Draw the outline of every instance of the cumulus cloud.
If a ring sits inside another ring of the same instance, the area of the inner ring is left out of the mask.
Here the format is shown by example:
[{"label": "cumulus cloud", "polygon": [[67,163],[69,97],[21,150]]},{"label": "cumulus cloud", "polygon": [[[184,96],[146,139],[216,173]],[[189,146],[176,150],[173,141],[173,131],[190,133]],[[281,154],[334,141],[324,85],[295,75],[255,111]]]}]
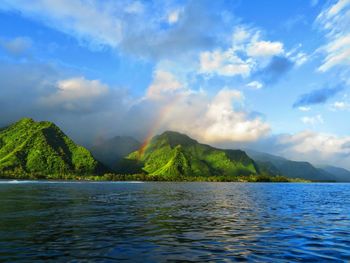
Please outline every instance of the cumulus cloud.
[{"label": "cumulus cloud", "polygon": [[231,46],[225,50],[219,49],[201,52],[199,59],[199,73],[210,75],[229,76],[240,76],[245,77],[254,76],[260,80],[259,82],[270,83],[277,81],[282,76],[291,69],[294,64],[299,66],[307,61],[307,55],[300,51],[296,55],[296,52],[285,52],[283,43],[278,41],[270,41],[262,39],[261,33],[258,29],[245,27],[241,25],[237,25],[234,29]]},{"label": "cumulus cloud", "polygon": [[54,93],[40,99],[40,103],[48,107],[59,107],[66,110],[72,111],[91,110],[95,110],[91,107],[95,101],[108,94],[108,86],[102,83],[98,80],[89,80],[82,77],[76,77],[74,78],[66,79],[58,81],[57,86],[57,91]]},{"label": "cumulus cloud", "polygon": [[224,76],[236,76],[234,75],[249,76],[252,66],[252,62],[248,60],[246,61],[243,60],[236,55],[230,50],[223,52],[219,51],[221,50],[217,50],[212,52],[207,51],[200,54],[200,73],[212,74],[216,74]]},{"label": "cumulus cloud", "polygon": [[[243,93],[235,89],[223,88],[216,93],[214,97],[210,96],[203,91],[196,91],[186,88],[186,85],[182,84],[171,73],[157,70],[154,76],[154,80],[148,89],[147,94],[152,94],[133,107],[132,111],[134,116],[140,115],[142,111],[142,119],[155,119],[147,122],[151,124],[147,127],[152,130],[155,126],[157,129],[154,133],[164,130],[174,130],[186,133],[204,142],[211,143],[234,141],[255,141],[269,133],[270,126],[258,116],[252,116],[249,112],[244,110],[244,98]],[[144,108],[153,109],[148,111],[151,116],[145,116]]]},{"label": "cumulus cloud", "polygon": [[328,87],[314,90],[308,93],[302,94],[293,105],[294,109],[295,108],[303,106],[307,106],[315,104],[321,104],[326,102],[331,98],[335,96],[335,95],[345,89],[343,85],[338,85],[334,87]]},{"label": "cumulus cloud", "polygon": [[199,136],[205,141],[211,142],[234,141],[254,141],[267,134],[270,130],[269,125],[265,123],[259,118],[249,119],[247,113],[242,111],[236,111],[232,105],[232,100],[241,101],[243,97],[242,93],[236,90],[222,89],[214,98],[208,107],[203,122],[203,127],[197,131]]},{"label": "cumulus cloud", "polygon": [[70,136],[79,143],[87,145],[93,142],[94,136],[115,136],[115,134],[122,134],[122,120],[132,100],[129,94],[126,90],[115,87],[109,87],[98,80],[90,80],[83,77],[72,77],[72,73],[69,69],[56,66],[52,64],[46,64],[30,62],[16,63],[4,61],[0,63],[0,110],[1,114],[0,123],[0,128],[25,117],[31,117],[37,120],[46,120],[55,122],[58,125]]},{"label": "cumulus cloud", "polygon": [[182,88],[182,84],[176,79],[174,75],[169,72],[168,72],[161,70],[156,70],[154,74],[154,79],[151,85],[148,87],[146,96],[147,98],[156,99],[164,98],[164,96],[170,96],[177,92],[178,90]]},{"label": "cumulus cloud", "polygon": [[318,70],[322,72],[325,72],[335,67],[340,66],[346,66],[350,65],[350,26],[349,28],[350,20],[350,0],[338,0],[337,2],[322,11],[317,18],[316,21],[327,34],[326,36],[328,41],[328,43],[321,47],[319,50],[325,54],[325,58],[323,62],[319,67]]},{"label": "cumulus cloud", "polygon": [[338,136],[331,134],[319,133],[312,131],[304,131],[291,135],[281,135],[276,138],[276,143],[280,145],[283,150],[279,152],[290,158],[297,160],[307,160],[317,164],[327,164],[340,165],[349,169],[350,153],[350,148],[346,146],[350,144],[350,136]]},{"label": "cumulus cloud", "polygon": [[284,53],[283,45],[281,42],[261,41],[250,43],[247,49],[247,54],[252,57],[269,57],[279,55]]}]

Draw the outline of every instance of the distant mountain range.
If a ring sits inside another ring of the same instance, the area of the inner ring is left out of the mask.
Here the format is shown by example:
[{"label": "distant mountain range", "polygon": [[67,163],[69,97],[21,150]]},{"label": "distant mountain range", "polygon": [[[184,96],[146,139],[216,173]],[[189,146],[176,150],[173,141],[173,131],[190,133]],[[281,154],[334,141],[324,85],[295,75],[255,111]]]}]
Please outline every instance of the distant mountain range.
[{"label": "distant mountain range", "polygon": [[313,165],[308,162],[293,161],[277,156],[265,153],[253,151],[254,150],[247,150],[248,155],[252,157],[257,163],[261,168],[274,174],[279,174],[285,176],[289,178],[301,178],[314,181],[337,181],[337,176],[333,173],[323,169],[314,167]]},{"label": "distant mountain range", "polygon": [[62,174],[97,175],[112,171],[121,174],[143,174],[150,176],[159,176],[165,179],[169,179],[200,176],[201,177],[218,176],[229,177],[262,175],[271,176],[284,176],[288,178],[300,178],[315,181],[327,181],[350,182],[350,171],[342,168],[331,166],[316,167],[307,162],[292,161],[278,156],[251,150],[244,151],[240,150],[224,150],[200,143],[186,135],[176,132],[168,131],[154,137],[144,146],[134,138],[126,136],[118,136],[108,140],[100,141],[91,148],[92,154],[85,148],[77,145],[54,124],[50,122],[36,122],[30,118],[25,118],[5,128],[0,129],[0,176],[15,177],[19,174],[39,174],[44,175]]},{"label": "distant mountain range", "polygon": [[102,162],[106,166],[111,169],[114,170],[118,169],[118,165],[123,158],[132,152],[140,148],[141,143],[132,137],[128,136],[117,136],[110,139],[105,139],[100,141],[94,145],[91,149],[91,151],[94,157]]},{"label": "distant mountain range", "polygon": [[331,166],[327,165],[329,166],[321,166],[323,167],[319,168],[328,173],[334,175],[334,177],[335,181],[342,182],[350,182],[350,171],[346,170],[347,169]]}]

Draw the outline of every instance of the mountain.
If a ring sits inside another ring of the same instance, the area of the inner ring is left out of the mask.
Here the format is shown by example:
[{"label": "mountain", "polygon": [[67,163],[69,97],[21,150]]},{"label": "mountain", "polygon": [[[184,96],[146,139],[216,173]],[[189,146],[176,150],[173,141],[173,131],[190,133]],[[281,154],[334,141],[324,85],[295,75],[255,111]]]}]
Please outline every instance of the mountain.
[{"label": "mountain", "polygon": [[103,140],[95,144],[91,149],[92,155],[106,166],[113,170],[117,169],[119,161],[132,152],[138,150],[141,145],[141,143],[132,137],[128,136],[117,136],[107,140]]},{"label": "mountain", "polygon": [[341,182],[350,182],[350,171],[346,170],[347,169],[332,166],[326,165],[328,166],[322,166],[321,169],[335,176],[336,181]]},{"label": "mountain", "polygon": [[248,157],[246,153],[240,150],[223,150],[212,147],[208,145],[198,143],[196,140],[192,139],[186,135],[177,132],[167,131],[160,135],[153,137],[144,150],[145,151],[136,151],[128,155],[124,162],[123,170],[129,172],[145,172],[150,175],[162,176],[168,178],[172,177],[191,176],[229,176],[250,175],[258,173],[258,169],[253,160]]},{"label": "mountain", "polygon": [[274,174],[279,174],[285,176],[289,178],[302,178],[307,180],[318,181],[335,181],[336,179],[332,174],[324,170],[315,167],[311,164],[307,162],[293,161],[277,156],[265,153],[247,150],[248,155],[258,164],[261,169],[268,169],[272,170]]},{"label": "mountain", "polygon": [[5,174],[38,174],[42,175],[65,174],[71,173],[78,174],[96,174],[104,172],[105,168],[102,164],[95,160],[89,151],[83,147],[77,145],[68,137],[54,124],[50,122],[36,122],[32,119],[28,118],[24,118],[19,121],[1,130],[0,131],[0,173]]}]

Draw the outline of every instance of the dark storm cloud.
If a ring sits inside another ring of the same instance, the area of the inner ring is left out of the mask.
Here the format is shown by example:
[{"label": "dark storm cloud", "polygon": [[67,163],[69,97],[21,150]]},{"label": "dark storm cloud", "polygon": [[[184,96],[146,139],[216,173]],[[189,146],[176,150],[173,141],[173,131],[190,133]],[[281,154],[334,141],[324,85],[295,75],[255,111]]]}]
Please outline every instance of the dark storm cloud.
[{"label": "dark storm cloud", "polygon": [[307,106],[315,104],[320,104],[324,103],[328,100],[333,97],[338,93],[344,90],[344,85],[340,84],[334,87],[328,87],[314,90],[308,93],[302,94],[296,101],[293,105],[293,109],[294,108],[302,106]]}]

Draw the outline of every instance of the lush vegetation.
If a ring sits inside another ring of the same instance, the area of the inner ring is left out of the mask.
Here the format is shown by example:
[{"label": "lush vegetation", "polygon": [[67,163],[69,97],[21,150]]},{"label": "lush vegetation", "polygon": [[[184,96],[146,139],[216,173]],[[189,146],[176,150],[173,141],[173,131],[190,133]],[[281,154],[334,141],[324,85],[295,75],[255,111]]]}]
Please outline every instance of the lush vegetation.
[{"label": "lush vegetation", "polygon": [[[95,160],[91,153],[83,147],[77,145],[54,124],[50,122],[36,122],[30,118],[25,118],[12,125],[0,130],[0,179],[35,179],[64,180],[117,181],[177,181],[240,182],[277,182],[304,181],[299,179],[289,179],[279,175],[273,174],[273,170],[264,168],[259,170],[258,165],[241,150],[223,150],[199,143],[186,135],[174,132],[166,132],[161,135],[154,137],[146,147],[143,152],[137,151],[131,153],[118,164],[119,173],[107,173],[108,171],[99,161]],[[113,150],[107,147],[106,152]]]},{"label": "lush vegetation", "polygon": [[258,174],[258,168],[252,159],[249,158],[243,151],[237,150],[225,150],[217,149],[208,145],[201,144],[186,135],[175,132],[168,132],[155,136],[146,147],[143,153],[136,151],[130,154],[124,162],[128,165],[122,165],[120,172],[130,171],[130,166],[138,168],[131,172],[138,173],[146,173],[150,176],[161,176],[169,180],[173,177],[180,178],[184,178],[217,177],[221,176],[226,178],[230,177],[245,176]]},{"label": "lush vegetation", "polygon": [[244,176],[172,176],[166,177],[157,175],[139,174],[117,174],[109,173],[102,175],[90,175],[68,174],[50,174],[46,175],[40,174],[36,174],[0,173],[0,179],[14,179],[19,180],[23,179],[30,180],[56,180],[99,181],[152,181],[175,182],[309,182],[308,180],[300,179],[293,179],[282,176],[252,175]]},{"label": "lush vegetation", "polygon": [[97,174],[105,172],[103,166],[97,161],[93,157],[89,151],[83,147],[77,145],[68,137],[54,124],[50,122],[37,122],[28,118],[24,118],[18,122],[0,131],[0,174],[10,174],[20,176],[32,174],[40,175],[53,174],[67,174],[71,173],[80,174]]}]

